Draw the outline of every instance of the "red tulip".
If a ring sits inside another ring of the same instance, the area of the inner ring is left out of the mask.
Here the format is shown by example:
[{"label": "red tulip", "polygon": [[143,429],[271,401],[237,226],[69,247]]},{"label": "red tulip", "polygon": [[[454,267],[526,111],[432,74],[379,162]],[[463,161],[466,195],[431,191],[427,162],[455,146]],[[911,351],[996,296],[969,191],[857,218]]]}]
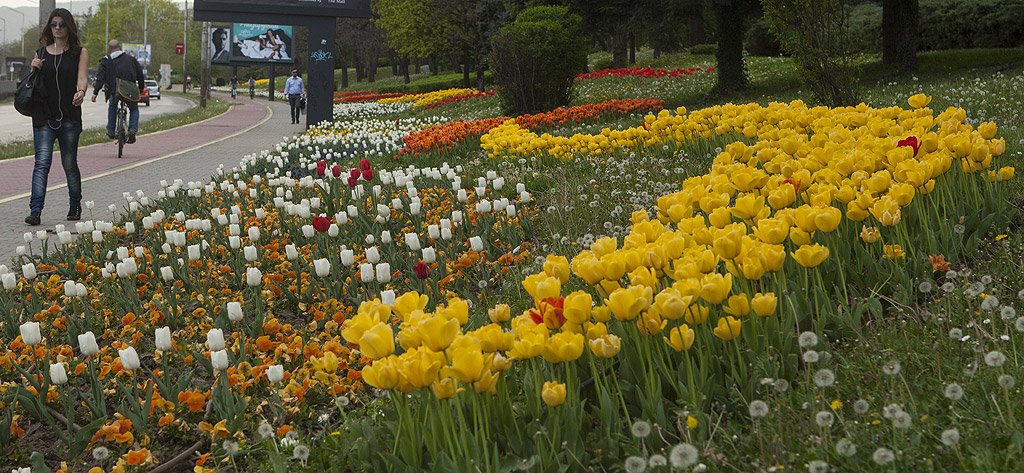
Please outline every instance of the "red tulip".
[{"label": "red tulip", "polygon": [[316,231],[321,232],[325,232],[329,229],[331,222],[328,218],[321,216],[317,216],[313,218],[313,226]]},{"label": "red tulip", "polygon": [[912,136],[905,139],[899,141],[897,145],[898,147],[907,146],[911,147],[914,151],[914,155],[916,156],[920,147],[919,141],[916,136]]},{"label": "red tulip", "polygon": [[373,171],[370,169],[366,169],[362,171],[362,178],[367,181],[371,181],[373,178]]},{"label": "red tulip", "polygon": [[322,160],[321,160],[317,162],[316,169],[318,175],[322,177],[325,173],[326,169],[326,161]]},{"label": "red tulip", "polygon": [[424,262],[420,262],[413,267],[413,269],[415,274],[417,278],[421,279],[425,279],[429,276],[430,272],[430,268]]},{"label": "red tulip", "polygon": [[336,178],[340,177],[341,173],[341,169],[339,165],[334,165],[332,168],[332,173],[335,178]]},{"label": "red tulip", "polygon": [[363,159],[359,161],[359,169],[362,170],[368,170],[372,168],[368,159]]},{"label": "red tulip", "polygon": [[358,182],[357,178],[351,177],[349,177],[347,181],[349,186],[351,187],[355,187],[358,183]]},{"label": "red tulip", "polygon": [[360,176],[360,170],[358,169],[354,169],[350,170],[350,177],[356,179],[358,179]]}]

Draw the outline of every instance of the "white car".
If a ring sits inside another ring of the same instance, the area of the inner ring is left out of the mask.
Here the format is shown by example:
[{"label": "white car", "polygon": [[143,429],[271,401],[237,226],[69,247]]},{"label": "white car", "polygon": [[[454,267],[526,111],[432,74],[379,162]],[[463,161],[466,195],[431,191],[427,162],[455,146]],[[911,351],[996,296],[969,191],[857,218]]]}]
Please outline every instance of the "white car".
[{"label": "white car", "polygon": [[159,100],[161,97],[159,84],[155,81],[151,80],[146,80],[145,83],[149,90],[149,94],[151,98],[155,98]]}]

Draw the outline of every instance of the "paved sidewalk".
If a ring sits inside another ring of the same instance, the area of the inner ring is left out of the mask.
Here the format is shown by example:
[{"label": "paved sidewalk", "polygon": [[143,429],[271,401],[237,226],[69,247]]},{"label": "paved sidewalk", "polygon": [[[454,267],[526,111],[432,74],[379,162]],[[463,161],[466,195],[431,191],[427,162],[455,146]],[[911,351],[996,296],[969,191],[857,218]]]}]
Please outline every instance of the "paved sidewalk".
[{"label": "paved sidewalk", "polygon": [[[281,142],[282,138],[302,133],[305,125],[291,125],[287,102],[244,99],[240,96],[228,112],[205,121],[149,135],[140,135],[136,144],[126,146],[124,159],[116,158],[116,143],[104,143],[80,149],[78,158],[83,177],[83,201],[94,201],[93,219],[110,221],[109,205],[125,206],[123,192],[143,191],[151,199],[156,199],[160,180],[207,181],[221,164],[230,169],[238,164],[244,155],[268,149]],[[18,246],[24,244],[24,232],[48,229],[53,240],[53,225],[63,223],[73,232],[73,223],[64,220],[68,207],[66,185],[59,159],[56,152],[48,183],[47,198],[40,226],[28,226],[22,221],[28,213],[33,157],[0,161],[0,264],[10,264]],[[231,102],[230,95],[216,94],[218,98]],[[83,210],[83,219],[89,219],[89,211]],[[33,242],[35,249],[40,250],[39,242]]]}]

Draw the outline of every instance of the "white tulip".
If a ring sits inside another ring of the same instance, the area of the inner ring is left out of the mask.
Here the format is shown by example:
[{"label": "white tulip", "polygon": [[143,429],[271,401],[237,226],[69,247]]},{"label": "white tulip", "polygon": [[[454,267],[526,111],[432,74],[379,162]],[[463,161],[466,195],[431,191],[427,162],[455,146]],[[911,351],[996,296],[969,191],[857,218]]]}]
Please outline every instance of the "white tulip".
[{"label": "white tulip", "polygon": [[77,336],[79,345],[80,352],[85,356],[91,356],[96,354],[100,351],[94,335],[92,331],[88,331]]},{"label": "white tulip", "polygon": [[231,236],[236,236],[240,234],[240,229],[239,225],[235,224],[229,224],[228,229],[228,234]]},{"label": "white tulip", "polygon": [[77,294],[77,289],[76,285],[74,281],[69,280],[64,283],[64,292],[66,297],[75,297]]},{"label": "white tulip", "polygon": [[252,226],[248,228],[248,237],[251,242],[255,242],[259,240],[261,236],[261,233],[258,227]]},{"label": "white tulip", "polygon": [[129,347],[123,350],[118,350],[122,366],[125,370],[132,371],[139,368],[140,362],[138,355],[135,349],[129,346]]},{"label": "white tulip", "polygon": [[391,281],[391,271],[389,263],[384,262],[376,265],[375,269],[377,282],[382,284],[387,283]]},{"label": "white tulip", "polygon": [[48,234],[46,230],[38,230],[35,235],[36,239],[40,240],[41,241],[46,241],[48,238]]},{"label": "white tulip", "polygon": [[22,266],[22,271],[23,277],[27,280],[31,281],[35,278],[37,274],[36,269],[34,263],[28,263]]},{"label": "white tulip", "polygon": [[73,234],[69,231],[64,230],[57,234],[59,240],[62,244],[66,245],[70,244],[73,240]]},{"label": "white tulip", "polygon": [[212,351],[216,351],[225,349],[225,341],[222,329],[217,328],[213,328],[208,332],[207,337],[207,342],[208,348]]},{"label": "white tulip", "polygon": [[330,274],[330,263],[328,259],[324,258],[320,259],[314,260],[314,268],[315,272],[318,277],[325,277]]},{"label": "white tulip", "polygon": [[57,363],[53,364],[50,364],[50,380],[52,384],[57,385],[61,385],[65,384],[68,380],[66,370],[63,363]]},{"label": "white tulip", "polygon": [[380,254],[378,249],[374,246],[375,247],[370,247],[365,250],[366,259],[368,263],[377,264],[380,260]]},{"label": "white tulip", "polygon": [[252,287],[256,287],[261,285],[262,279],[262,272],[257,268],[251,267],[247,268],[246,275],[246,282],[248,286]]},{"label": "white tulip", "polygon": [[85,285],[81,283],[77,283],[76,286],[76,296],[79,297],[87,297],[88,295],[88,290]]},{"label": "white tulip", "polygon": [[244,257],[247,262],[252,262],[258,260],[258,253],[256,247],[251,245],[244,247],[243,251]]},{"label": "white tulip", "polygon": [[483,244],[481,236],[475,236],[468,239],[472,250],[478,252],[483,250]]},{"label": "white tulip", "polygon": [[530,202],[532,198],[530,193],[524,190],[525,191],[520,192],[520,202],[525,203],[526,203]]},{"label": "white tulip", "polygon": [[[255,209],[254,214],[257,219],[261,219],[261,220],[265,218],[265,210],[262,208],[259,208]],[[255,194],[255,189],[251,189],[251,194]],[[256,196],[252,196],[253,198]]]},{"label": "white tulip", "polygon": [[453,211],[451,217],[452,222],[458,224],[456,223],[461,223],[463,219],[463,215],[462,211]]},{"label": "white tulip", "polygon": [[34,240],[32,232],[25,232],[23,235],[23,239],[25,243],[30,243]]},{"label": "white tulip", "polygon": [[433,224],[428,226],[428,235],[431,240],[436,240],[440,238],[440,229],[438,225],[433,225]]},{"label": "white tulip", "polygon": [[382,243],[386,244],[390,244],[392,241],[392,239],[390,231],[384,231],[381,233],[381,237],[380,239]]},{"label": "white tulip", "polygon": [[467,193],[465,189],[459,189],[457,194],[457,198],[459,202],[463,203],[467,201],[468,197]]},{"label": "white tulip", "polygon": [[347,213],[350,218],[354,218],[359,215],[358,214],[358,209],[356,206],[352,205],[348,205],[346,211],[347,209]]},{"label": "white tulip", "polygon": [[354,262],[354,251],[349,249],[345,249],[340,252],[340,256],[341,262],[344,266],[351,266]]},{"label": "white tulip", "polygon": [[226,306],[228,318],[233,322],[240,322],[243,318],[243,313],[241,303],[237,301],[228,302]]},{"label": "white tulip", "polygon": [[201,257],[200,249],[201,251],[200,245],[190,245],[187,247],[188,259],[191,261],[198,261]]},{"label": "white tulip", "polygon": [[229,236],[228,238],[229,246],[233,249],[237,249],[241,247],[241,241],[239,236]]},{"label": "white tulip", "polygon": [[315,228],[311,225],[304,225],[300,228],[302,233],[305,238],[312,238],[315,234]]},{"label": "white tulip", "polygon": [[267,368],[266,372],[268,379],[271,383],[275,383],[279,382],[283,379],[284,371],[282,365],[272,365]]},{"label": "white tulip", "polygon": [[24,245],[21,245],[17,246],[16,251],[17,256],[23,256],[27,254],[27,249]]},{"label": "white tulip", "polygon": [[376,240],[373,234],[367,234],[364,240],[365,241],[367,245],[372,245]]},{"label": "white tulip", "polygon": [[162,276],[163,281],[168,282],[173,280],[174,276],[173,269],[169,266],[164,266],[160,268],[161,278]]},{"label": "white tulip", "polygon": [[338,212],[340,213],[335,214],[334,219],[336,224],[340,225],[344,225],[348,223],[349,218],[347,214],[343,212]]},{"label": "white tulip", "polygon": [[396,295],[394,290],[386,290],[381,292],[380,297],[381,295],[381,300],[383,304],[393,306],[396,299]]},{"label": "white tulip", "polygon": [[421,249],[420,241],[418,235],[414,233],[404,233],[405,242],[411,251],[417,251]]},{"label": "white tulip", "polygon": [[19,326],[22,341],[25,345],[32,346],[39,344],[41,341],[40,326],[38,322],[27,322]]},{"label": "white tulip", "polygon": [[445,241],[452,239],[452,233],[450,228],[442,228],[441,231],[441,236],[442,240],[447,240]]},{"label": "white tulip", "polygon": [[125,230],[127,234],[134,234],[136,231],[136,227],[134,223],[135,222],[126,222],[124,226]]},{"label": "white tulip", "polygon": [[289,261],[293,261],[297,259],[298,255],[296,247],[292,244],[288,244],[285,248],[286,252],[286,257]]},{"label": "white tulip", "polygon": [[211,352],[211,358],[210,358],[213,369],[218,371],[228,369],[229,363],[228,356],[226,350],[220,350]]},{"label": "white tulip", "polygon": [[515,204],[509,204],[505,209],[506,213],[508,217],[513,218],[516,216],[516,208]]},{"label": "white tulip", "polygon": [[373,264],[369,263],[363,263],[360,268],[360,278],[363,283],[367,283],[371,282],[374,278],[374,268]]},{"label": "white tulip", "polygon": [[155,345],[158,350],[165,351],[171,350],[173,346],[171,335],[170,327],[163,327],[156,329],[155,334]]},{"label": "white tulip", "polygon": [[424,262],[428,264],[436,262],[436,253],[433,247],[422,248],[422,255]]},{"label": "white tulip", "polygon": [[329,237],[337,237],[339,233],[339,228],[337,224],[333,223],[329,226],[327,233]]}]

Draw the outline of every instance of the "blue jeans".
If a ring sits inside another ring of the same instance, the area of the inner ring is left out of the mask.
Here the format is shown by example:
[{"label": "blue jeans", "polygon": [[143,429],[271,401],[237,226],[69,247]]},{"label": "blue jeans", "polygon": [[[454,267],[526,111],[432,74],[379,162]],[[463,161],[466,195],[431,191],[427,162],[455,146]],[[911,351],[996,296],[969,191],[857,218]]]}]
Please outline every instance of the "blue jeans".
[{"label": "blue jeans", "polygon": [[[77,161],[79,139],[82,129],[82,122],[65,121],[59,122],[50,120],[43,126],[34,128],[35,161],[32,178],[32,188],[30,202],[30,211],[35,212],[41,212],[43,208],[47,185],[47,180],[51,165],[54,145],[55,140],[59,143],[62,163],[66,177],[70,200],[70,207],[77,207],[81,205],[82,196],[81,175]],[[58,123],[61,125],[55,129],[50,126]]]},{"label": "blue jeans", "polygon": [[[115,135],[116,120],[118,105],[118,100],[115,95],[112,95],[108,102],[108,112],[107,133],[109,137]],[[125,101],[129,110],[129,116],[127,133],[132,134],[136,133],[138,129],[139,117],[139,108],[136,102]]]}]

